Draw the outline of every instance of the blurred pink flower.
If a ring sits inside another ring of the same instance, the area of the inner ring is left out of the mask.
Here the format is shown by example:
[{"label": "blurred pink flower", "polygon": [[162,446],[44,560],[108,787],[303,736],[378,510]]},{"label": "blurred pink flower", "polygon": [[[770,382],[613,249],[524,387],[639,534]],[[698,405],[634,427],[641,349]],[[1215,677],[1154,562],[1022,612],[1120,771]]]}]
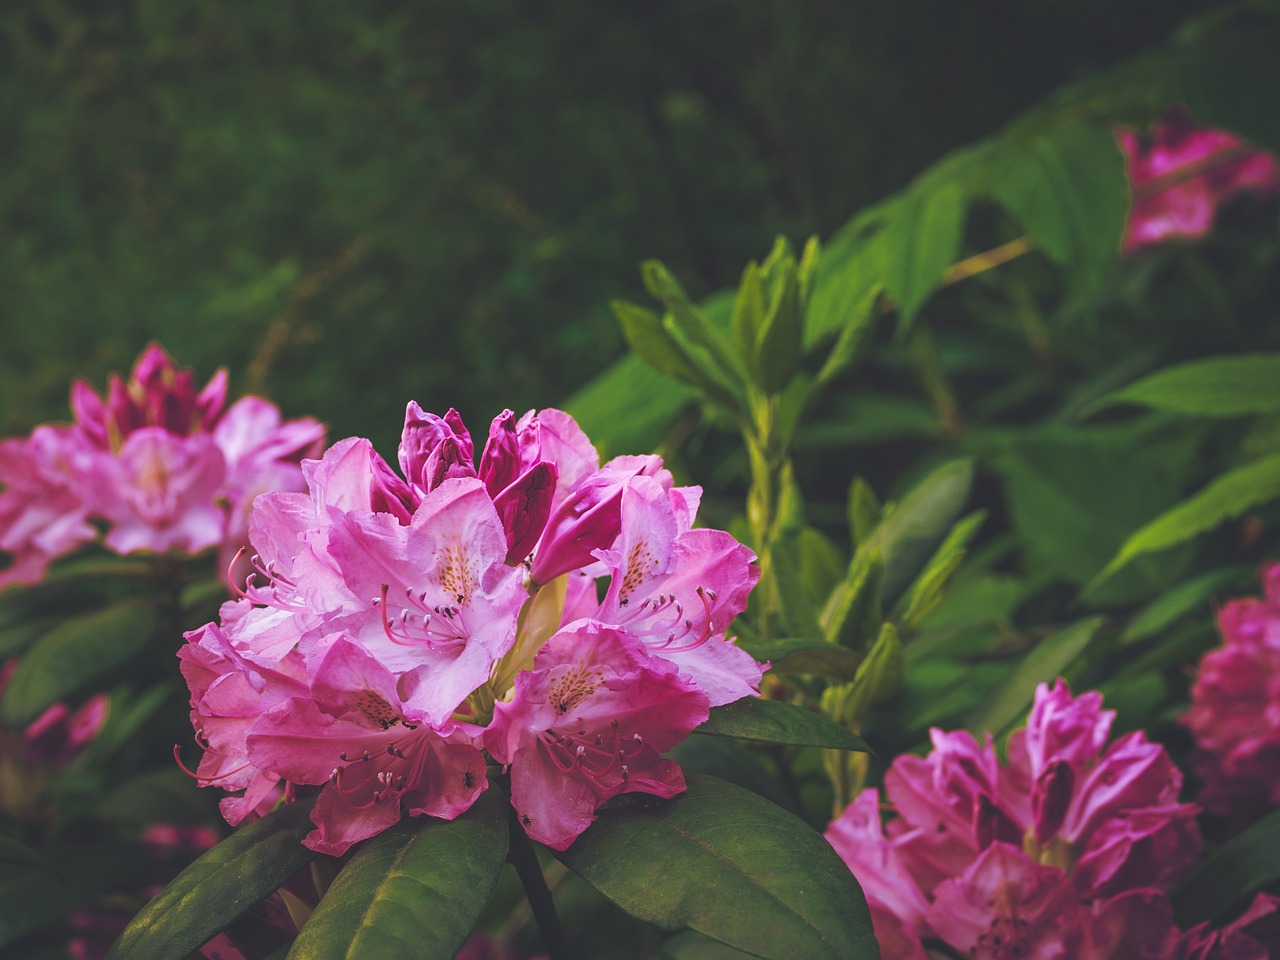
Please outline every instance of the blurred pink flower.
[{"label": "blurred pink flower", "polygon": [[1073,698],[1064,682],[1038,686],[1027,725],[1010,736],[1007,765],[1000,762],[989,735],[981,745],[967,732],[930,731],[934,748],[926,757],[898,756],[885,775],[885,785],[894,816],[882,827],[877,790],[867,789],[828,827],[827,836],[863,886],[885,958],[920,958],[926,941],[938,939],[974,957],[1104,958],[1141,955],[1112,952],[1113,946],[1177,935],[1170,924],[1151,923],[1140,902],[1119,900],[1138,891],[1160,903],[1201,851],[1194,806],[1176,802],[1183,779],[1162,748],[1137,731],[1107,744],[1113,713],[1102,709],[1096,692]]},{"label": "blurred pink flower", "polygon": [[1242,191],[1274,192],[1280,184],[1280,165],[1272,154],[1253,148],[1226,131],[1195,125],[1179,107],[1157,121],[1150,136],[1145,138],[1128,129],[1118,129],[1116,136],[1127,157],[1134,198],[1122,251],[1128,254],[1174,237],[1200,237],[1210,230],[1219,204]]},{"label": "blurred pink flower", "polygon": [[1223,644],[1203,656],[1191,692],[1192,704],[1183,720],[1193,735],[1196,747],[1192,765],[1204,783],[1197,801],[1209,812],[1248,820],[1280,804],[1280,564],[1271,564],[1261,571],[1265,597],[1236,599],[1224,605],[1217,618]]},{"label": "blurred pink flower", "polygon": [[251,499],[266,490],[303,489],[299,460],[318,453],[324,443],[324,426],[311,418],[282,421],[277,407],[258,397],[244,397],[226,410],[227,372],[220,369],[203,389],[197,390],[192,371],[179,367],[157,343],[146,346],[127,380],[113,373],[104,397],[80,380],[71,389],[72,425],[39,426],[28,438],[0,442],[0,550],[9,555],[0,582],[35,582],[43,577],[50,562],[99,536],[90,519],[105,524],[104,546],[117,553],[184,551],[193,554],[217,545],[226,565],[246,543]]}]

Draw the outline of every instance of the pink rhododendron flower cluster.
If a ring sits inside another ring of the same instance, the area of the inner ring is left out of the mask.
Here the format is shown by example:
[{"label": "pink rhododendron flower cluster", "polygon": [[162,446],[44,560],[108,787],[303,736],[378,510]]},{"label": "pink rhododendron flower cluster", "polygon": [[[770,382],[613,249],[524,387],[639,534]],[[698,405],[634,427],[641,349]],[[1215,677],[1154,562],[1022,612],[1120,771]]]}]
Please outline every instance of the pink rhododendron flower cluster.
[{"label": "pink rhododendron flower cluster", "polygon": [[[879,791],[867,788],[829,828],[826,836],[864,887],[883,957],[924,960],[926,942],[939,941],[973,958],[1082,958],[1086,960],[1235,956],[1199,950],[1205,943],[1224,941],[1227,932],[1196,929],[1183,934],[1174,925],[1167,892],[1197,859],[1201,844],[1193,806],[1177,802],[1183,778],[1161,747],[1136,730],[1108,743],[1114,712],[1102,710],[1100,694],[1090,692],[1075,699],[1061,680],[1052,688],[1039,685],[1027,725],[1010,736],[1007,764],[1000,764],[989,735],[982,745],[966,732],[932,731],[933,750],[927,757],[899,756],[884,777],[893,816],[882,826]],[[1256,909],[1267,912],[1276,902],[1265,898]],[[1258,944],[1238,928],[1231,937]]]},{"label": "pink rhododendron flower cluster", "polygon": [[1127,157],[1130,179],[1135,195],[1123,244],[1124,252],[1131,253],[1174,237],[1196,238],[1209,232],[1220,204],[1241,191],[1274,192],[1280,184],[1280,164],[1272,154],[1253,148],[1225,131],[1194,125],[1183,110],[1174,110],[1157,122],[1151,135],[1145,139],[1132,130],[1122,129],[1115,134]]},{"label": "pink rhododendron flower cluster", "polygon": [[669,797],[685,788],[679,765],[660,756],[707,718],[709,707],[757,693],[763,668],[725,636],[759,574],[751,551],[722,531],[692,528],[700,490],[676,486],[658,456],[623,456],[604,463],[571,417],[555,409],[496,417],[480,456],[456,411],[434,416],[410,402],[398,452],[399,474],[361,438],[345,439],[303,466],[309,493],[270,493],[256,499],[250,524],[254,568],[242,599],[224,604],[219,621],[191,632],[180,655],[203,755],[197,774],[202,782],[242,792],[221,804],[232,824],[256,810],[283,781],[289,791],[318,789],[308,846],[333,855],[397,822],[403,814],[454,818],[468,808],[488,785],[485,753],[509,769],[513,804],[529,836],[563,850],[589,825],[602,802],[627,791]]},{"label": "pink rhododendron flower cluster", "polygon": [[1192,705],[1184,720],[1197,744],[1192,766],[1204,782],[1197,800],[1207,811],[1248,820],[1280,804],[1280,564],[1272,564],[1262,570],[1265,597],[1237,599],[1226,604],[1217,615],[1223,643],[1202,658],[1191,693]]},{"label": "pink rhododendron flower cluster", "polygon": [[247,396],[226,408],[227,372],[221,369],[199,390],[191,370],[179,368],[161,346],[152,343],[141,353],[128,380],[112,374],[104,397],[80,380],[71,389],[72,424],[39,426],[27,437],[0,441],[0,548],[9,558],[0,569],[0,584],[38,582],[53,560],[99,537],[92,520],[105,526],[104,546],[117,553],[182,551],[194,553],[219,545],[227,562],[246,539],[249,510],[255,495],[270,490],[303,488],[299,461],[323,448],[324,426],[312,418],[282,421],[278,408],[260,397]]}]

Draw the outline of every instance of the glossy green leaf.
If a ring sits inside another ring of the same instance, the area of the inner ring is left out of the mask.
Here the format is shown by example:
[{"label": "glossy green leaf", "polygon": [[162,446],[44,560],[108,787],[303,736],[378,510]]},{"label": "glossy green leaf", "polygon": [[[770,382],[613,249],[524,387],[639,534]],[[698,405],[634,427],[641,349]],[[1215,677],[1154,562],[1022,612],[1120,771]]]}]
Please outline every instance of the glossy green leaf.
[{"label": "glossy green leaf", "polygon": [[754,641],[749,643],[740,638],[739,645],[758,660],[771,662],[773,671],[779,673],[811,674],[851,680],[855,674],[860,658],[858,654],[845,646],[835,645],[820,639],[802,638],[777,638],[766,641]]},{"label": "glossy green leaf", "polygon": [[853,876],[821,835],[790,813],[748,791],[712,777],[690,773],[686,792],[667,802],[639,796],[601,810],[599,818],[567,851],[555,855],[625,911],[671,932],[689,928],[765,960],[857,960],[879,956],[865,900]]},{"label": "glossy green leaf", "polygon": [[1043,639],[1024,655],[1018,664],[994,692],[979,708],[977,715],[968,726],[975,733],[990,731],[997,735],[1019,720],[1032,703],[1036,686],[1040,683],[1052,683],[1085,649],[1093,638],[1102,622],[1101,617],[1079,621]]},{"label": "glossy green leaf", "polygon": [[1275,454],[1222,475],[1188,499],[1161,514],[1129,537],[1105,568],[1086,588],[1086,593],[1091,591],[1122,567],[1141,555],[1174,546],[1215,528],[1226,520],[1239,516],[1247,510],[1280,497],[1280,454]]},{"label": "glossy green leaf", "polygon": [[741,960],[752,957],[752,954],[746,953],[692,931],[684,931],[665,942],[653,960]]},{"label": "glossy green leaf", "polygon": [[707,775],[734,784],[794,813],[799,812],[777,776],[776,768],[765,759],[760,751],[749,746],[746,741],[714,737],[688,737],[666,753],[667,757],[679,763],[687,778],[691,772]]},{"label": "glossy green leaf", "polygon": [[182,960],[318,856],[300,843],[313,826],[309,818],[311,803],[297,803],[285,807],[241,828],[189,865],[137,914],[110,950],[106,960]]},{"label": "glossy green leaf", "polygon": [[812,711],[797,705],[755,697],[746,697],[737,701],[712,708],[708,720],[695,729],[695,733],[768,743],[870,752],[870,748],[858,737],[843,727]]},{"label": "glossy green leaf", "polygon": [[887,222],[874,240],[883,272],[885,290],[899,307],[901,329],[910,328],[918,310],[941,284],[947,270],[956,258],[968,199],[963,184],[950,180],[931,180],[917,184],[890,208]]},{"label": "glossy green leaf", "polygon": [[4,721],[15,726],[23,726],[55,701],[76,691],[142,652],[152,640],[156,624],[156,608],[145,598],[125,601],[101,611],[64,620],[43,634],[27,652],[5,691],[0,713]]},{"label": "glossy green leaf", "polygon": [[1127,403],[1188,415],[1210,417],[1233,417],[1280,410],[1280,354],[1252,354],[1201,359],[1161,370],[1107,396],[1088,408],[1087,413],[1120,403]]},{"label": "glossy green leaf", "polygon": [[452,960],[467,938],[494,889],[504,866],[507,848],[507,804],[499,792],[491,788],[467,812],[451,822],[427,818],[409,819],[373,839],[343,868],[301,930],[288,955],[291,960],[399,960]]},{"label": "glossy green leaf", "polygon": [[1229,918],[1228,911],[1255,892],[1280,880],[1280,811],[1273,811],[1203,860],[1199,865],[1175,890],[1172,897],[1179,924],[1185,928],[1207,919],[1219,923]]},{"label": "glossy green leaf", "polygon": [[1123,155],[1107,127],[1084,122],[1050,130],[1026,142],[1004,142],[993,163],[989,186],[995,198],[1022,223],[1032,241],[1052,259],[1072,268],[1086,287],[1097,287],[1117,259],[1129,209],[1129,187]]}]

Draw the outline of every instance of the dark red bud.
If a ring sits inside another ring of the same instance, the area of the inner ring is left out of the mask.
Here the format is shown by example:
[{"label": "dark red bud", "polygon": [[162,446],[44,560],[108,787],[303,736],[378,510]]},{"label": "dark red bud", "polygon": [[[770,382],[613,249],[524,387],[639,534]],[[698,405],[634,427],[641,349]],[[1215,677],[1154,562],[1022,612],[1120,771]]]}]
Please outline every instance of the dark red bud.
[{"label": "dark red bud", "polygon": [[554,464],[544,461],[535,465],[493,500],[506,533],[509,547],[506,562],[512,565],[519,563],[532,551],[543,531],[549,516],[557,481],[557,471]]},{"label": "dark red bud", "polygon": [[1031,799],[1034,835],[1037,842],[1043,845],[1059,831],[1070,806],[1075,786],[1075,771],[1065,759],[1055,759],[1049,763],[1037,778],[1032,790]]}]

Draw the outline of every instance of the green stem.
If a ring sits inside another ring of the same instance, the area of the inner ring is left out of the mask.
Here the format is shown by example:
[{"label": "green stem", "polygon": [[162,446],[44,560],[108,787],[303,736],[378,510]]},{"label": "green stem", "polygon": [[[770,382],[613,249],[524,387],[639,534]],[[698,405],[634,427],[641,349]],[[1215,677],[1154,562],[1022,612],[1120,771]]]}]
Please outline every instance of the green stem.
[{"label": "green stem", "polygon": [[568,960],[569,954],[561,925],[553,903],[552,896],[533,847],[527,836],[515,810],[511,807],[509,821],[510,846],[507,857],[519,876],[546,949],[551,960]]}]

